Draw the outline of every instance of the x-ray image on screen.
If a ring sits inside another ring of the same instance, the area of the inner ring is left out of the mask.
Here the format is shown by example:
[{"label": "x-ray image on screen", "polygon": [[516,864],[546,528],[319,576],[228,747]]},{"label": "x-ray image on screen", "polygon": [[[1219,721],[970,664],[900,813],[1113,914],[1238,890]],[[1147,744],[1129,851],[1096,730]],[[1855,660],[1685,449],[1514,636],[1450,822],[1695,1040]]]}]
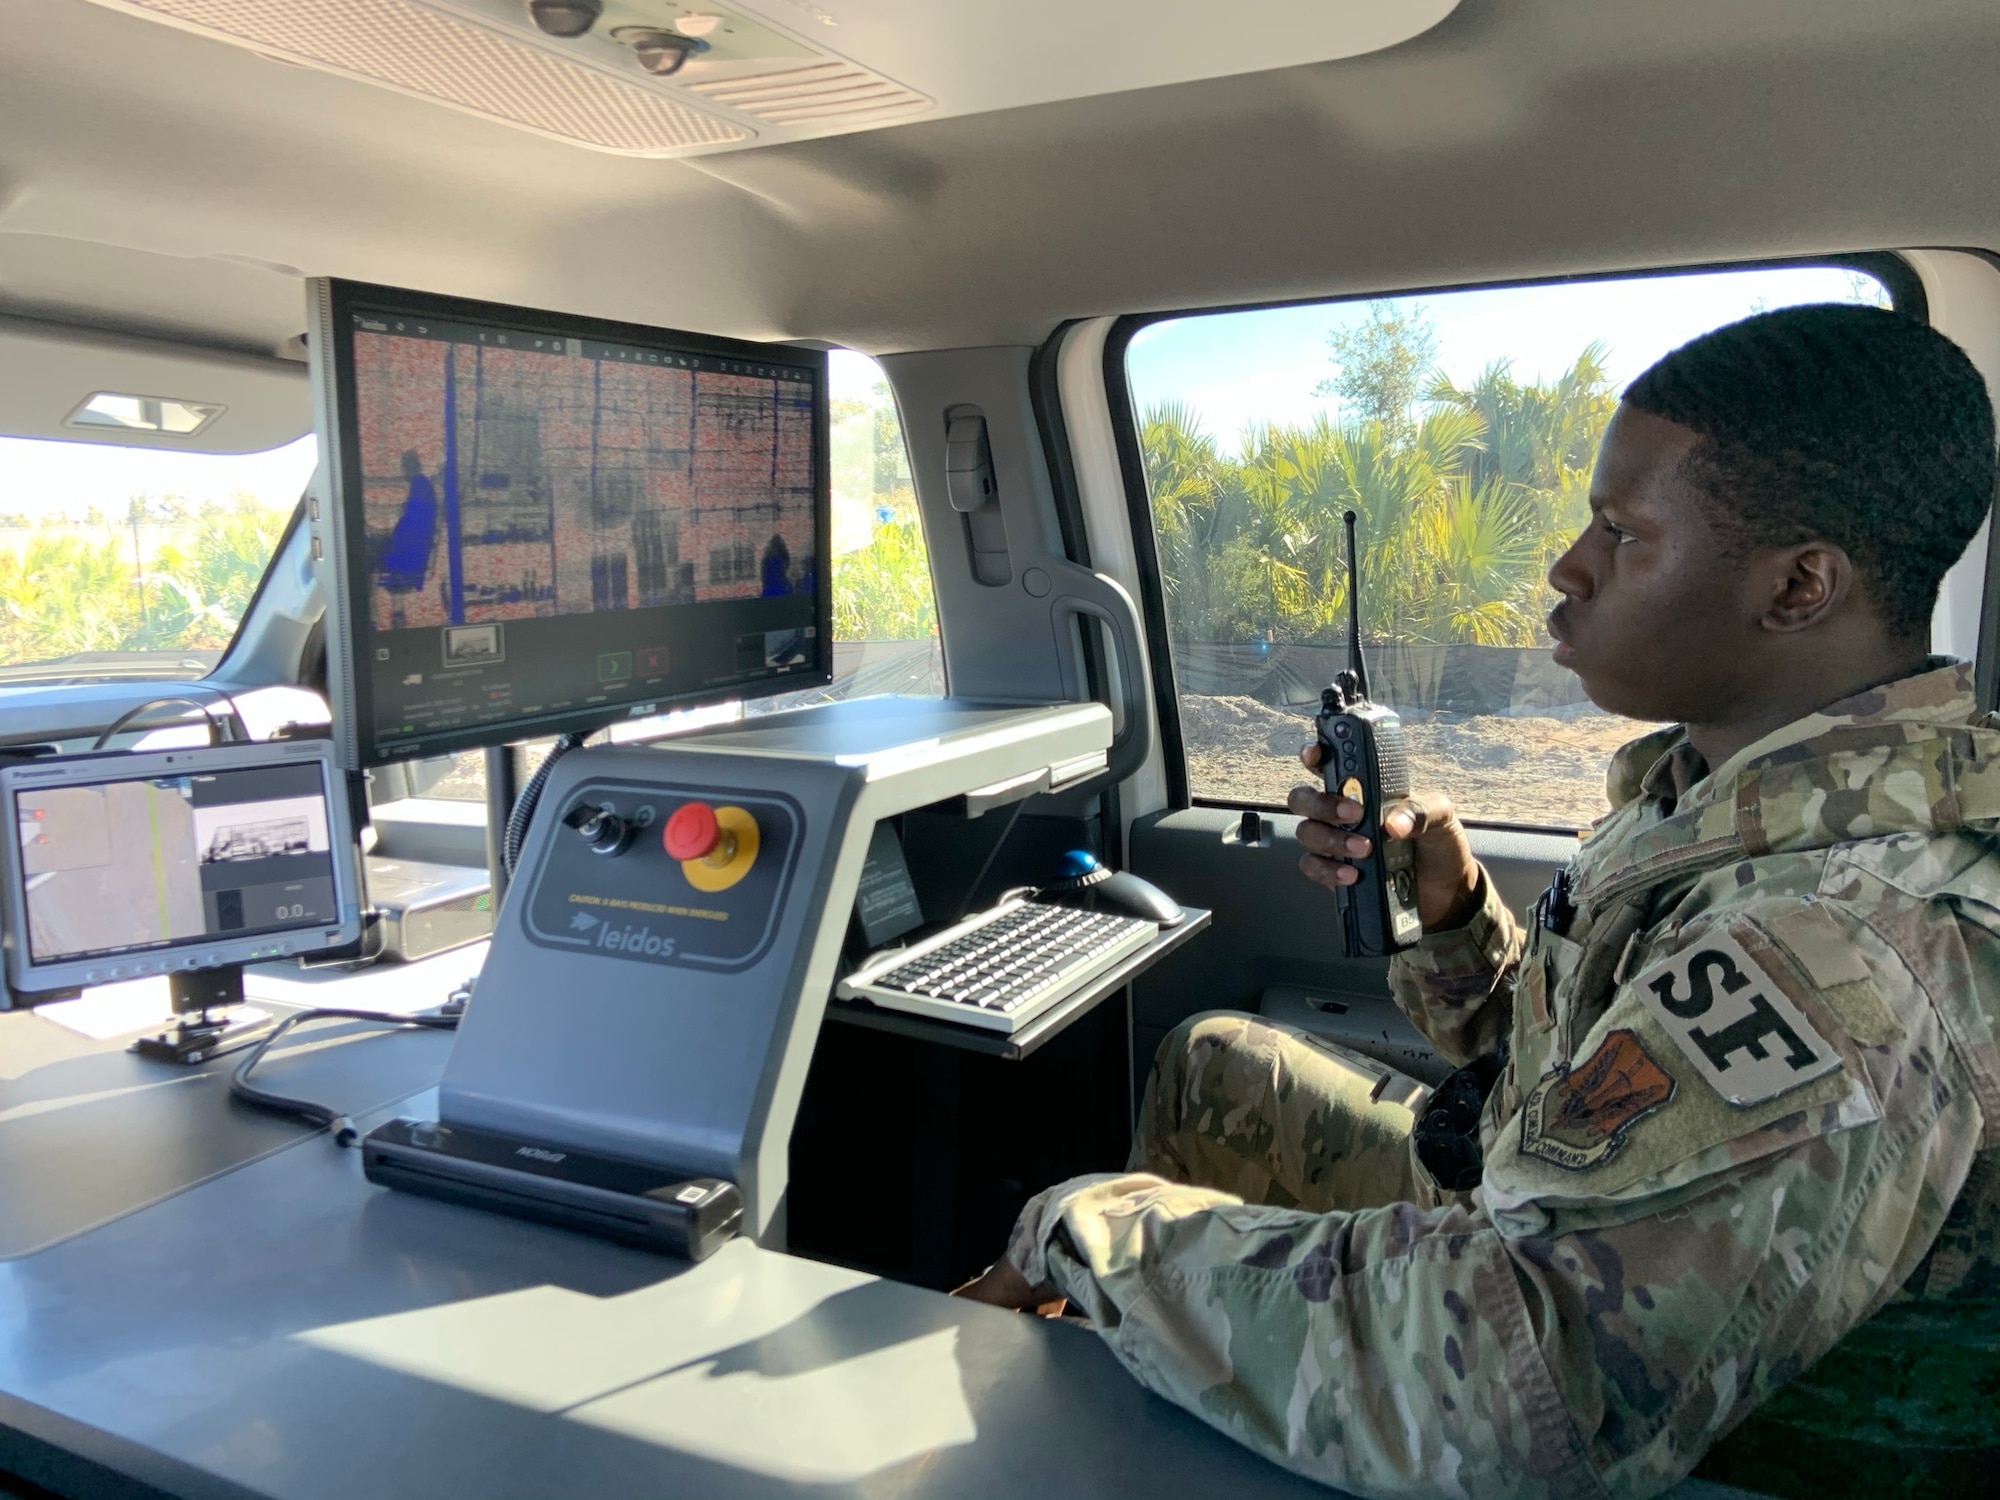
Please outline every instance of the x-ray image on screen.
[{"label": "x-ray image on screen", "polygon": [[611,358],[577,340],[536,340],[562,348],[524,348],[362,329],[353,338],[367,530],[373,546],[371,615],[377,631],[789,595],[814,584],[813,387],[797,377],[755,376]]},{"label": "x-ray image on screen", "polygon": [[[826,360],[818,354],[329,283],[322,375],[334,373],[343,640],[338,693],[353,692],[354,756],[365,763],[600,724],[629,713],[809,684],[828,676],[827,608],[821,575],[828,542]],[[745,648],[770,637],[784,649]]]}]

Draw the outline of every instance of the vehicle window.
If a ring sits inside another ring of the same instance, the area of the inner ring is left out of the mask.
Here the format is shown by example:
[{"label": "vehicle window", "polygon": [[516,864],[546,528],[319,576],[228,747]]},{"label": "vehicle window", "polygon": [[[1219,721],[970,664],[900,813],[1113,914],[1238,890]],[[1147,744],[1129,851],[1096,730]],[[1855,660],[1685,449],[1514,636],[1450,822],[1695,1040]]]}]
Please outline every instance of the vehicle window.
[{"label": "vehicle window", "polygon": [[210,671],[227,648],[317,461],[314,439],[309,435],[281,448],[248,456],[183,453],[63,441],[0,439],[0,682],[56,677],[195,678]]},{"label": "vehicle window", "polygon": [[1697,335],[1767,308],[1828,301],[1891,305],[1883,283],[1845,267],[1814,266],[1666,275],[1217,313],[1149,323],[1131,338],[1126,364],[1150,495],[1191,793],[1195,798],[1273,805],[1306,776],[1296,758],[1323,688],[1346,660],[1346,602],[1341,515],[1351,508],[1360,517],[1362,629],[1374,695],[1403,716],[1416,784],[1447,790],[1471,819],[1580,828],[1607,812],[1603,778],[1610,753],[1646,727],[1595,709],[1573,673],[1552,664],[1543,618],[1554,597],[1544,575],[1584,524],[1595,448],[1625,386],[1657,358]]},{"label": "vehicle window", "polygon": [[754,701],[751,712],[767,712],[804,703],[878,694],[942,695],[944,682],[932,576],[916,503],[906,443],[890,387],[878,361],[850,350],[831,354],[834,681],[828,688]]},{"label": "vehicle window", "polygon": [[[615,726],[616,739],[643,738],[671,729],[851,697],[885,694],[937,696],[945,689],[930,565],[915,501],[907,449],[894,400],[880,365],[868,356],[841,349],[830,356],[834,679],[828,687],[687,711]],[[479,751],[413,768],[412,783],[431,797],[484,800],[484,760]]]}]

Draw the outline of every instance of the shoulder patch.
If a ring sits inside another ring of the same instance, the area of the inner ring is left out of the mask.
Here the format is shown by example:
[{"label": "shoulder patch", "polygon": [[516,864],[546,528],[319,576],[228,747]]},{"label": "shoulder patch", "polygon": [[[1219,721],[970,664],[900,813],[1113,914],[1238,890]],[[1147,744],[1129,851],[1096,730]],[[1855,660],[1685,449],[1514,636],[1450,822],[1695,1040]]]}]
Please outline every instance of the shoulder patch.
[{"label": "shoulder patch", "polygon": [[1715,930],[1704,934],[1684,950],[1639,975],[1630,985],[1642,1004],[1704,1078],[1732,1107],[1757,1105],[1842,1068],[1841,1058],[1729,931]]},{"label": "shoulder patch", "polygon": [[1523,1105],[1521,1151],[1568,1171],[1585,1171],[1611,1159],[1623,1147],[1632,1124],[1667,1104],[1675,1092],[1675,1080],[1654,1061],[1634,1031],[1620,1028],[1607,1033],[1592,1055],[1575,1065],[1560,1064],[1531,1090]]}]

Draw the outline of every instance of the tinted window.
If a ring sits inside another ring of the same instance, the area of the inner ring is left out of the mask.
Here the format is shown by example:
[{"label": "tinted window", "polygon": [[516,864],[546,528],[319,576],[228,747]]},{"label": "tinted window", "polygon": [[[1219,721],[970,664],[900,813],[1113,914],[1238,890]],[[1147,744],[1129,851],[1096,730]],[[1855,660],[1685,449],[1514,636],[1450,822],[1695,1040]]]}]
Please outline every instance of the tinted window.
[{"label": "tinted window", "polygon": [[212,668],[229,644],[317,460],[311,435],[282,448],[251,456],[180,453],[72,442],[0,439],[0,680],[58,676],[199,678]]},{"label": "tinted window", "polygon": [[1683,274],[1332,303],[1174,319],[1145,326],[1131,339],[1126,362],[1150,493],[1192,795],[1274,805],[1305,776],[1296,759],[1322,689],[1346,659],[1346,592],[1341,513],[1359,515],[1363,558],[1362,626],[1375,694],[1405,718],[1416,784],[1449,791],[1470,818],[1581,827],[1605,813],[1604,772],[1611,751],[1646,727],[1596,710],[1574,675],[1548,659],[1546,570],[1584,525],[1593,455],[1622,389],[1653,361],[1694,336],[1763,309],[1809,302],[1890,302],[1880,281],[1839,267]]}]

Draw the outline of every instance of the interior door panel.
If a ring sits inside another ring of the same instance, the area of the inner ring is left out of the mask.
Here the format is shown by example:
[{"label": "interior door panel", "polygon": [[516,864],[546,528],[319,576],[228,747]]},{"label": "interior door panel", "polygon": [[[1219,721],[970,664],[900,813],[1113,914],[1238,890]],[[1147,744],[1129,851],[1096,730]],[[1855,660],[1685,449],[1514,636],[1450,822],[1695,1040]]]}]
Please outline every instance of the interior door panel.
[{"label": "interior door panel", "polygon": [[[1261,814],[1262,834],[1254,845],[1241,839],[1241,810],[1200,806],[1150,815],[1133,823],[1129,866],[1183,903],[1214,911],[1213,928],[1137,982],[1134,999],[1135,1066],[1143,1072],[1166,1033],[1192,1015],[1220,1008],[1258,1013],[1309,1029],[1430,1082],[1449,1070],[1393,1005],[1386,987],[1387,960],[1344,960],[1332,895],[1299,873],[1298,817],[1280,813]],[[1511,908],[1524,911],[1577,846],[1571,835],[1475,827],[1472,845]]]}]

